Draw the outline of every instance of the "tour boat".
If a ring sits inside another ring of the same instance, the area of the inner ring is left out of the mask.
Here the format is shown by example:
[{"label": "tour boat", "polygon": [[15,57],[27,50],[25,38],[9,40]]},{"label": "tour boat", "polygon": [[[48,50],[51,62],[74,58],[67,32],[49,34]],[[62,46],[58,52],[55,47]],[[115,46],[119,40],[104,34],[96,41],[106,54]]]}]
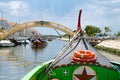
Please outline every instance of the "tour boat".
[{"label": "tour boat", "polygon": [[41,47],[45,47],[47,45],[47,41],[43,38],[39,37],[41,38],[33,38],[30,40],[32,44],[32,47],[36,48]]},{"label": "tour boat", "polygon": [[1,40],[0,42],[0,46],[3,47],[11,47],[15,46],[15,43],[14,43],[9,40]]},{"label": "tour boat", "polygon": [[[107,58],[101,54],[88,43],[82,32],[80,24],[80,20],[79,18],[78,28],[76,33],[73,38],[61,51],[58,56],[54,59],[39,65],[22,78],[22,80],[120,80],[120,63],[112,61],[111,61]],[[80,18],[81,11],[80,9],[80,13],[79,16]],[[52,54],[51,52],[50,54]]]}]

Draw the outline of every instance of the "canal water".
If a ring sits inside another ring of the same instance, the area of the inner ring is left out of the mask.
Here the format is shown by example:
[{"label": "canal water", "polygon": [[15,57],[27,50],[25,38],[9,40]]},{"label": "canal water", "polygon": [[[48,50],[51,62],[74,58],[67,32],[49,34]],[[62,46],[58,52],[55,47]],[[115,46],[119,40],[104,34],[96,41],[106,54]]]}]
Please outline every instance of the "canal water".
[{"label": "canal water", "polygon": [[4,52],[1,51],[0,54],[0,80],[19,80],[31,70],[41,63],[45,62],[46,61],[50,60],[57,56],[57,55],[64,46],[66,43],[65,41],[55,40],[48,42],[48,44],[45,48],[39,49],[41,48],[37,49],[32,48],[30,43],[25,46],[23,45],[21,45],[14,47],[0,48],[0,50],[3,50]]}]

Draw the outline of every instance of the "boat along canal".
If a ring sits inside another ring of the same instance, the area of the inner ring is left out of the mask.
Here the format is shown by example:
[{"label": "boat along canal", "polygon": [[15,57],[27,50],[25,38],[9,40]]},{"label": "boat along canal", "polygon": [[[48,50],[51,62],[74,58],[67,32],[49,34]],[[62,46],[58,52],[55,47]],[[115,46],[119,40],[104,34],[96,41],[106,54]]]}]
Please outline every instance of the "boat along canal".
[{"label": "boat along canal", "polygon": [[24,76],[30,71],[41,63],[45,62],[52,59],[57,56],[60,51],[64,46],[67,42],[59,40],[55,39],[57,40],[48,41],[48,45],[46,47],[42,48],[33,48],[31,47],[31,43],[27,44],[26,46],[22,45],[19,45],[15,47],[8,47],[0,48],[0,80],[19,80]]}]

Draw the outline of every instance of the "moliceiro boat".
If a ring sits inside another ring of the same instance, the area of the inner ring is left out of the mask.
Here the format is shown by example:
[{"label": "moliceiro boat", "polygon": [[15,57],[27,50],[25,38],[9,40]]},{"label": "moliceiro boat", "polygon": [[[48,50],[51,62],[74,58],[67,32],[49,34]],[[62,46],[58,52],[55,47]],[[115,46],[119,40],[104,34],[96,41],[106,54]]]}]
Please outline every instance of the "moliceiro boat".
[{"label": "moliceiro boat", "polygon": [[40,39],[34,39],[32,42],[32,46],[35,47],[44,47],[48,44],[47,43],[45,40],[38,38]]},{"label": "moliceiro boat", "polygon": [[[101,54],[88,43],[85,38],[81,29],[80,23],[80,19],[79,20],[77,32],[73,38],[62,50],[56,58],[50,61],[46,62],[42,64],[41,64],[31,71],[26,75],[21,79],[23,80],[120,80],[120,63],[112,61],[111,61]],[[81,11],[80,9],[80,12],[79,17],[80,17]]]},{"label": "moliceiro boat", "polygon": [[47,45],[47,41],[43,38],[42,37],[39,37],[35,38],[31,38],[30,40],[32,44],[33,49],[34,48],[36,48],[40,47],[41,48],[46,46]]}]

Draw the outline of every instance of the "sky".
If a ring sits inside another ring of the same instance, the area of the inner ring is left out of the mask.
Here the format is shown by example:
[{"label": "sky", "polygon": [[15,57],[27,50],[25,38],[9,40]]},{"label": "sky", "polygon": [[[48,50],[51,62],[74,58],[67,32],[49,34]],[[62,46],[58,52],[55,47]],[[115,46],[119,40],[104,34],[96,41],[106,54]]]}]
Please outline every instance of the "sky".
[{"label": "sky", "polygon": [[[120,0],[0,0],[0,11],[4,12],[3,13],[3,17],[7,19],[9,22],[13,22],[22,23],[38,20],[43,20],[47,21],[54,22],[61,24],[68,27],[73,30],[75,30],[77,25],[77,21],[79,12],[80,9],[84,10],[82,12],[81,24],[83,29],[86,25],[92,25],[98,27],[99,27],[102,29],[104,29],[105,26],[109,26],[113,33],[120,31]],[[45,28],[35,28],[39,30],[40,30],[41,33],[46,34],[56,34],[55,30],[53,29]]]}]

